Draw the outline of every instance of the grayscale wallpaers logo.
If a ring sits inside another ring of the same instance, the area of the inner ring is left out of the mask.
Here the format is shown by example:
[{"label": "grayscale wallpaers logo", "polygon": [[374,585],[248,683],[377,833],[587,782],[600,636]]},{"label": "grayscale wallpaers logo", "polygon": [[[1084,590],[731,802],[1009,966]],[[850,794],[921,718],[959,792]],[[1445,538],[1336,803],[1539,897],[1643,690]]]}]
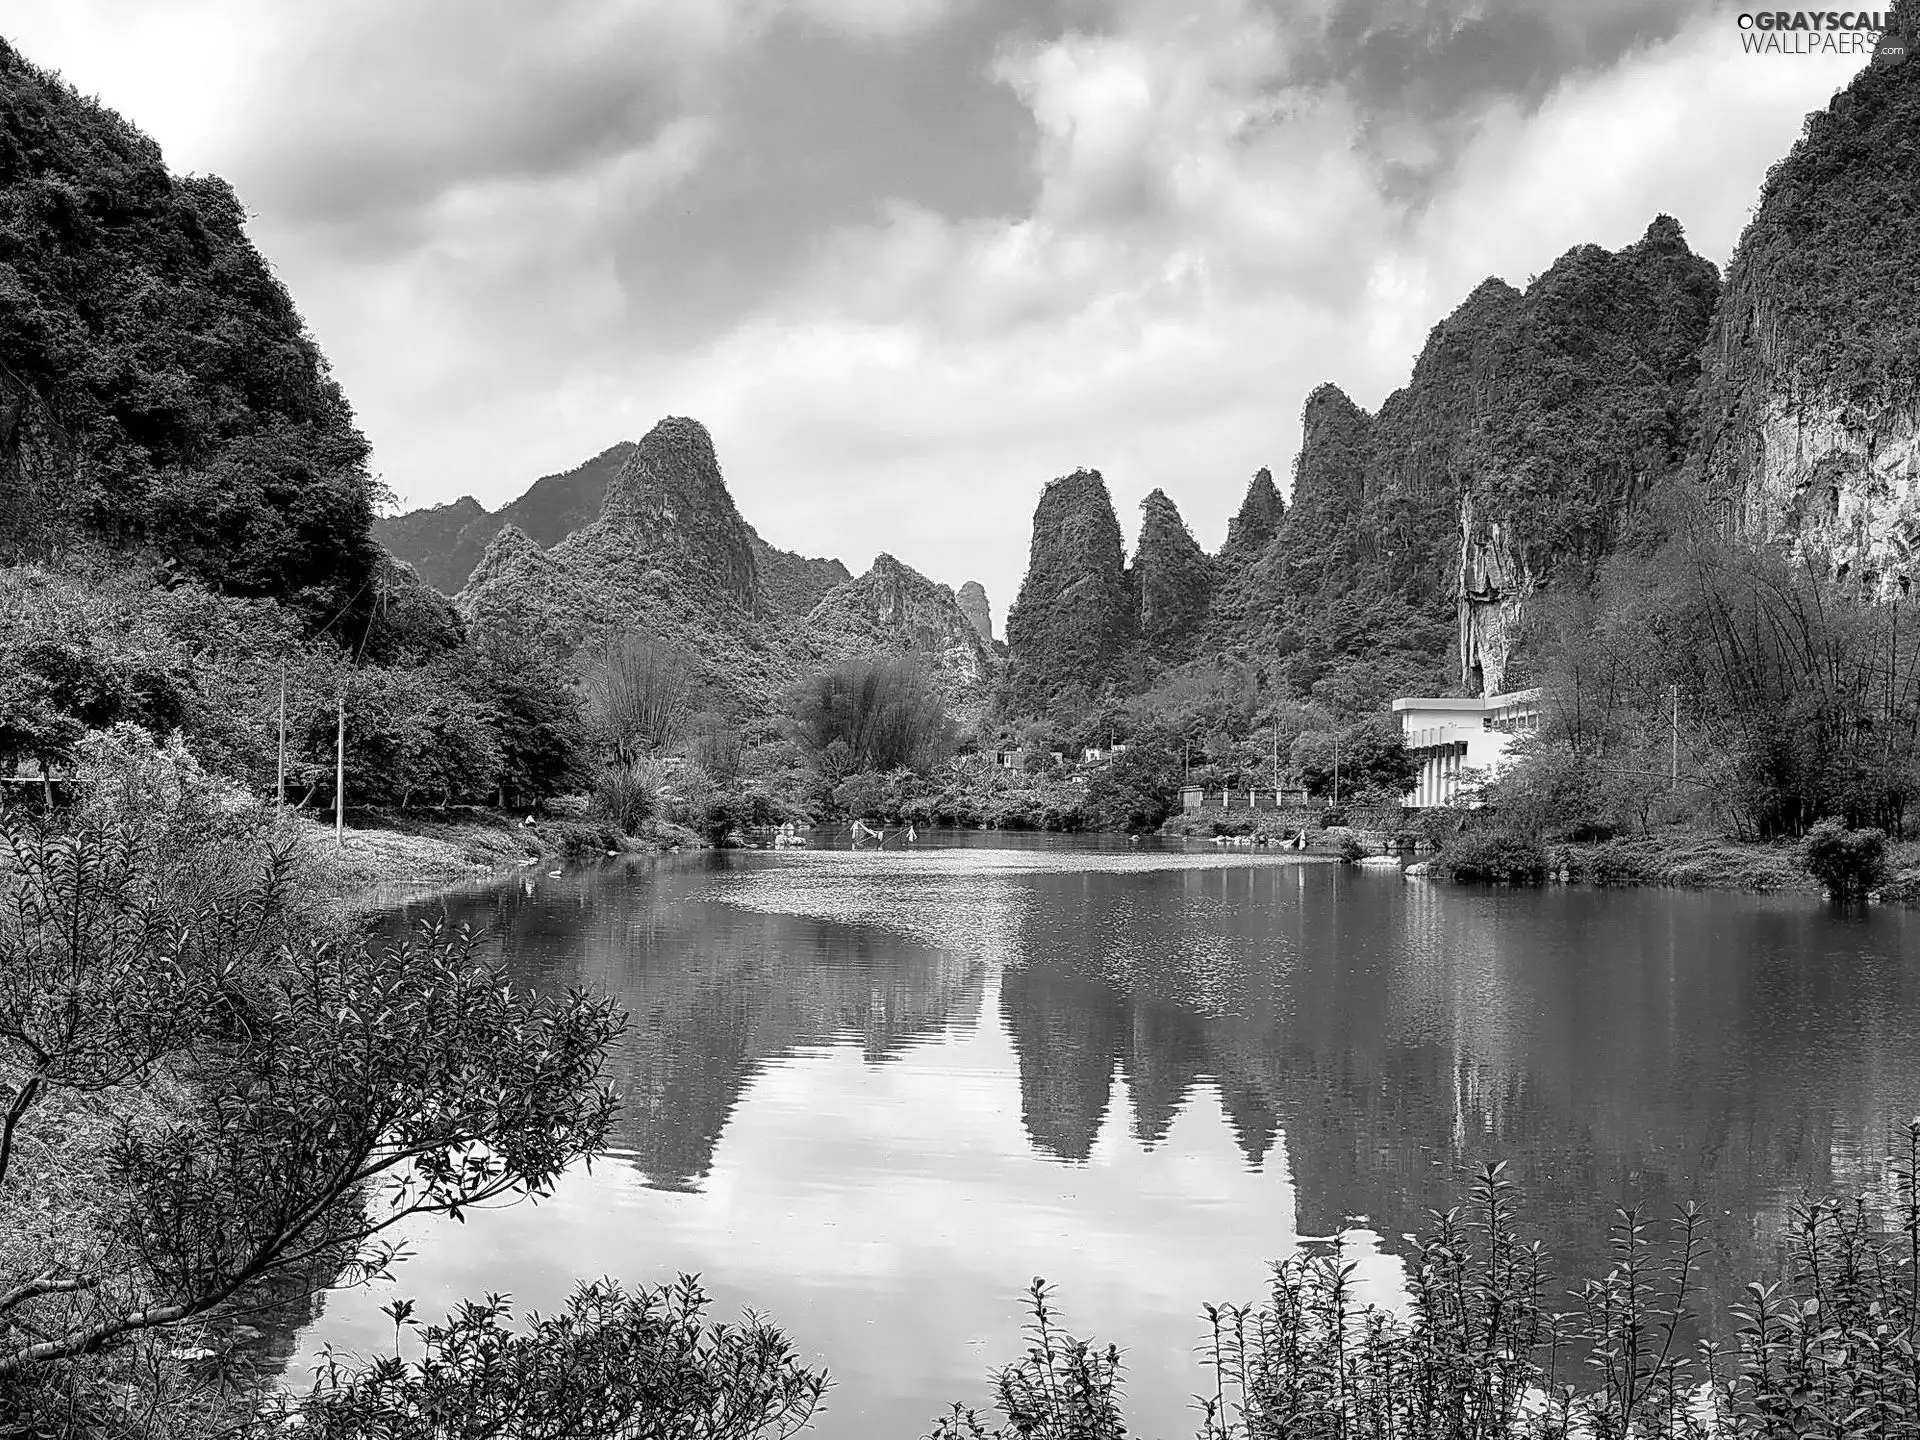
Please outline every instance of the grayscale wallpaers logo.
[{"label": "grayscale wallpaers logo", "polygon": [[1872,57],[1874,64],[1900,64],[1912,53],[1914,36],[1890,30],[1891,12],[1821,11],[1744,12],[1737,17],[1743,47],[1749,54],[1822,55],[1852,54]]}]

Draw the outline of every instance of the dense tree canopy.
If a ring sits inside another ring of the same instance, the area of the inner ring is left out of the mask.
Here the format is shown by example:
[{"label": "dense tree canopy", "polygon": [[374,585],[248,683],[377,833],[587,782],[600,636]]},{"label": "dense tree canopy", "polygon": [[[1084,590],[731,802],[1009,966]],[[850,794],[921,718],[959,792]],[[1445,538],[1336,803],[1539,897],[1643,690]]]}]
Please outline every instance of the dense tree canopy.
[{"label": "dense tree canopy", "polygon": [[217,178],[170,175],[155,144],[118,116],[30,63],[0,39],[0,509],[12,523],[0,529],[0,561],[29,558],[78,533],[142,547],[165,565],[231,593],[289,599],[316,618],[359,602],[378,553],[370,535],[377,490],[367,473],[368,445],[287,293],[245,235],[245,211],[231,189]]}]

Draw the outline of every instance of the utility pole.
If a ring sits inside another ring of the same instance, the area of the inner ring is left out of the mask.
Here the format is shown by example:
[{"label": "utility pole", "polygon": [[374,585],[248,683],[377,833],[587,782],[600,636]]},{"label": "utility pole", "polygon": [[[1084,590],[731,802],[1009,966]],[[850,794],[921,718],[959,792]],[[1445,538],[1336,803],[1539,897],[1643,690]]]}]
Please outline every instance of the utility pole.
[{"label": "utility pole", "polygon": [[278,807],[284,811],[285,805],[286,749],[286,685],[285,664],[283,660],[280,670],[277,776],[276,790]]},{"label": "utility pole", "polygon": [[343,675],[340,683],[337,706],[336,781],[336,844],[344,848],[344,794],[345,680]]},{"label": "utility pole", "polygon": [[1678,686],[1676,682],[1672,687],[1672,710],[1670,756],[1670,788],[1677,791],[1678,771]]}]

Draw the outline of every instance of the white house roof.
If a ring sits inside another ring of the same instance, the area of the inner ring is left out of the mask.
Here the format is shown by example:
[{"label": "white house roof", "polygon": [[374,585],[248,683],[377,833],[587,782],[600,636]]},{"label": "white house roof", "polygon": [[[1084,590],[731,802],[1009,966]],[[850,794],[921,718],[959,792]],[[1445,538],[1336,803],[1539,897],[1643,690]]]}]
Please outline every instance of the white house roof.
[{"label": "white house roof", "polygon": [[1391,709],[1397,713],[1412,710],[1442,710],[1458,712],[1487,712],[1538,702],[1541,692],[1537,687],[1485,697],[1409,697],[1396,699],[1391,702]]}]

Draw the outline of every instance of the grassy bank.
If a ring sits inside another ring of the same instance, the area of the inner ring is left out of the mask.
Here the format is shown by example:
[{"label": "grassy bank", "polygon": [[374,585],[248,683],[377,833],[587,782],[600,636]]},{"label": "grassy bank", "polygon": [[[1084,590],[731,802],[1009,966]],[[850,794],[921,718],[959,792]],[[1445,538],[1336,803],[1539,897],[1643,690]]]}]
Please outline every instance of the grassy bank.
[{"label": "grassy bank", "polygon": [[326,897],[358,908],[381,903],[397,891],[458,884],[511,873],[520,869],[622,853],[647,853],[703,843],[691,831],[664,821],[647,821],[639,835],[629,835],[611,827],[578,820],[549,819],[530,826],[507,814],[468,809],[451,818],[400,813],[362,813],[346,826],[343,845],[336,843],[332,824],[315,817],[295,816],[301,842]]},{"label": "grassy bank", "polygon": [[1550,876],[1572,882],[1605,885],[1651,885],[1758,892],[1819,892],[1821,888],[1800,864],[1797,848],[1789,843],[1768,844],[1741,842],[1699,832],[1667,831],[1594,842],[1553,844],[1546,848]]}]

